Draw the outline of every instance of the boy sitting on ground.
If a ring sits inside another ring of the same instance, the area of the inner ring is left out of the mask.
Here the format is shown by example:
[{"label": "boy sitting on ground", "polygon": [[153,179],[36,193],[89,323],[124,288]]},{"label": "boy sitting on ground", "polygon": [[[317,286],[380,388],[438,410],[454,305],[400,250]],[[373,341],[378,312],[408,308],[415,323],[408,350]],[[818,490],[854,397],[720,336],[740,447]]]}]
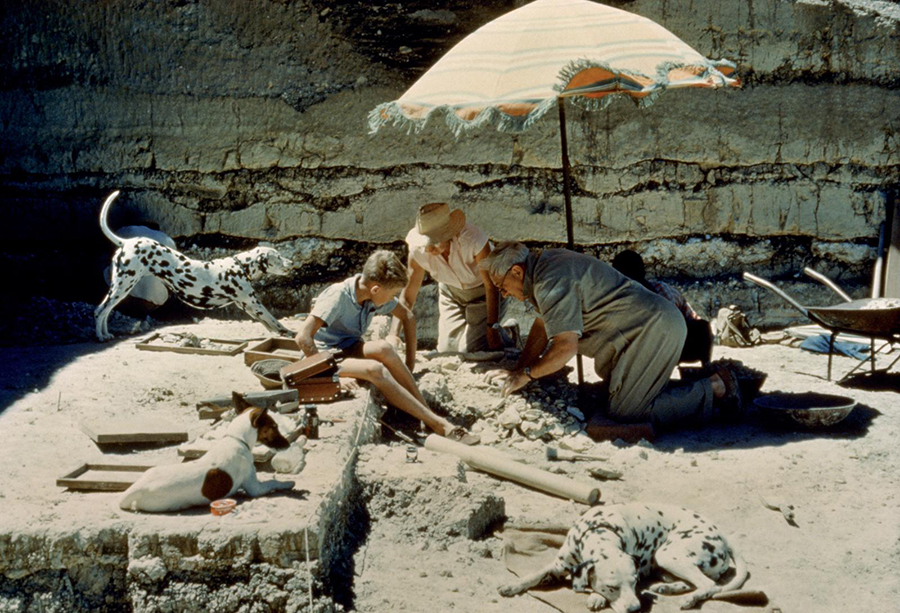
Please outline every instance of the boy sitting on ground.
[{"label": "boy sitting on ground", "polygon": [[296,342],[307,357],[327,349],[342,357],[338,373],[339,377],[365,380],[375,385],[389,403],[424,423],[435,432],[452,440],[468,445],[476,445],[481,439],[430,410],[416,385],[411,372],[388,340],[363,342],[362,337],[375,314],[393,315],[402,322],[407,344],[414,351],[416,344],[416,331],[415,318],[410,310],[395,299],[408,282],[406,266],[390,251],[380,250],[372,254],[365,263],[363,272],[326,288],[317,298],[309,316],[296,337]]}]

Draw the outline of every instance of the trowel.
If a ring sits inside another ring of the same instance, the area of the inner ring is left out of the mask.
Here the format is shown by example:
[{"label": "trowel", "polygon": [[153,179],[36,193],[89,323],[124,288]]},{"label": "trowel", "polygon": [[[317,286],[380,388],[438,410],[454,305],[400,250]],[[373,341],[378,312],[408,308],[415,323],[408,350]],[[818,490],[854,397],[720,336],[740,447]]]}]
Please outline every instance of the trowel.
[{"label": "trowel", "polygon": [[546,459],[550,461],[558,461],[563,460],[574,461],[578,460],[591,461],[607,461],[607,457],[582,454],[567,450],[559,449],[548,446],[545,449]]}]

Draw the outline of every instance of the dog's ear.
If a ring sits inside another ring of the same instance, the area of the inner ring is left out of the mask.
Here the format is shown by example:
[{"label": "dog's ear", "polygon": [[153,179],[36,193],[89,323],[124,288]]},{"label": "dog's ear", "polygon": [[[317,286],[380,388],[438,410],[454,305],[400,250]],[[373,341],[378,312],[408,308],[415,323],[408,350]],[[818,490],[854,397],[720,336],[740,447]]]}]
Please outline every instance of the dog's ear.
[{"label": "dog's ear", "polygon": [[242,413],[249,408],[252,408],[253,405],[246,401],[243,395],[233,390],[232,394],[232,398],[236,414],[240,415]]},{"label": "dog's ear", "polygon": [[255,408],[257,409],[250,414],[250,422],[253,427],[258,429],[260,422],[266,417],[268,417],[268,408]]}]

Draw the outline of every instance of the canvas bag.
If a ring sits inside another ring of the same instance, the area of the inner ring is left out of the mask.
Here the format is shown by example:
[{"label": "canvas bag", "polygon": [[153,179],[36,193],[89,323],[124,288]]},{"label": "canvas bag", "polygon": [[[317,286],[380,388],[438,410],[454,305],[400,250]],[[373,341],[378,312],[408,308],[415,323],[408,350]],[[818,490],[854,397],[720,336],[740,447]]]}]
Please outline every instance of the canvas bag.
[{"label": "canvas bag", "polygon": [[760,332],[755,328],[751,328],[747,322],[745,316],[735,304],[719,309],[716,319],[716,327],[718,344],[730,347],[749,347],[760,343],[761,339]]}]

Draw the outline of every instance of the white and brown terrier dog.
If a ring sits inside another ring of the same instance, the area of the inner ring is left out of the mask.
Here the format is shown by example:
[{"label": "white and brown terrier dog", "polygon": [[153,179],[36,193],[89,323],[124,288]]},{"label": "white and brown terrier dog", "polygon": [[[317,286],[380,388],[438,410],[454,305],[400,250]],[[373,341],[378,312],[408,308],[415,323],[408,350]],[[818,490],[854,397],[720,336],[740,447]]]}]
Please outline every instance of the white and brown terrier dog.
[{"label": "white and brown terrier dog", "polygon": [[292,332],[283,326],[262,304],[256,296],[250,282],[265,274],[284,275],[291,269],[291,261],[269,247],[260,247],[225,258],[208,261],[194,260],[152,239],[144,237],[122,238],[113,233],[107,224],[107,213],[120,191],[115,191],[105,201],[100,214],[100,224],[103,232],[118,248],[113,257],[109,292],[95,311],[96,335],[102,342],[113,338],[108,329],[108,319],[112,311],[131,291],[141,278],[148,276],[156,277],[173,293],[190,306],[201,309],[216,308],[234,304],[273,333],[282,336],[293,336]]},{"label": "white and brown terrier dog", "polygon": [[260,482],[257,477],[252,451],[256,443],[262,443],[274,449],[287,449],[291,444],[279,431],[276,423],[266,410],[249,405],[239,393],[233,393],[236,415],[226,432],[202,457],[192,462],[154,467],[148,470],[126,490],[120,501],[120,508],[131,511],[154,512],[176,511],[195,506],[208,505],[211,501],[230,496],[241,489],[251,497],[258,497],[279,490],[291,489],[295,482],[275,480]]}]

